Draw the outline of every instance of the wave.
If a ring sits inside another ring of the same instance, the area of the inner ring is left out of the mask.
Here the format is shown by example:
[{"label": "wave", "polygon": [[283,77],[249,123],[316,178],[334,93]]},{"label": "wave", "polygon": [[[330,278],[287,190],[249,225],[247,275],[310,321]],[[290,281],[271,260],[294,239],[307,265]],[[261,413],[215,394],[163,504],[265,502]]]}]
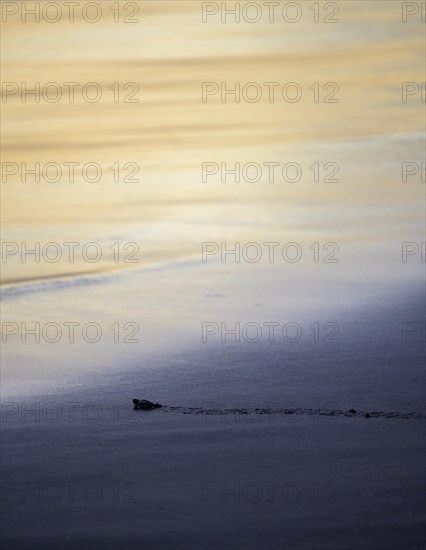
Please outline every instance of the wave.
[{"label": "wave", "polygon": [[200,264],[198,259],[186,259],[184,260],[175,260],[142,267],[141,266],[124,269],[123,268],[92,275],[88,273],[75,275],[49,276],[42,279],[38,278],[34,278],[32,282],[27,282],[23,283],[18,281],[10,283],[0,289],[0,301],[3,301],[18,298],[24,295],[40,293],[41,292],[52,292],[60,290],[85,287],[95,285],[107,284],[138,272],[146,273],[160,271],[180,269],[185,267],[189,267]]}]

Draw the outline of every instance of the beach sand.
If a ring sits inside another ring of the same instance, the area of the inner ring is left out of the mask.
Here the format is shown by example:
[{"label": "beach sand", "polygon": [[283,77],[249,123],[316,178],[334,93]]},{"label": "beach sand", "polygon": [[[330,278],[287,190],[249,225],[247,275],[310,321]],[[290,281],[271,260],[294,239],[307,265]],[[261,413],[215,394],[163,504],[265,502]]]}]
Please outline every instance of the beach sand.
[{"label": "beach sand", "polygon": [[[141,103],[86,103],[22,103],[15,97],[3,104],[3,163],[96,162],[104,169],[101,181],[92,184],[78,174],[74,182],[22,182],[20,172],[2,182],[2,240],[34,247],[36,243],[97,242],[102,249],[102,260],[90,264],[78,253],[74,262],[23,261],[14,253],[2,265],[2,530],[4,546],[11,549],[127,548],[137,543],[155,549],[378,549],[423,548],[425,534],[424,263],[419,252],[401,262],[401,242],[424,242],[424,186],[419,177],[401,182],[402,162],[424,162],[424,106],[419,99],[401,103],[401,82],[424,81],[424,26],[419,19],[401,24],[400,2],[340,2],[339,25],[314,24],[307,14],[297,23],[222,24],[217,19],[202,24],[200,2],[140,2],[143,16],[137,26],[114,24],[110,15],[89,29],[84,21],[24,25],[15,19],[3,25],[3,80],[15,82],[101,82],[104,91],[115,82],[139,82]],[[299,82],[306,93],[300,103],[201,101],[202,82]],[[202,180],[202,163],[271,162],[296,162],[304,169],[300,182],[269,181],[265,169],[258,182]],[[262,255],[258,262],[221,260],[220,252],[202,259],[202,242],[229,246],[260,243]],[[339,104],[309,102],[310,84],[330,81],[339,82]],[[134,161],[140,168],[139,183],[115,183],[109,165]],[[313,182],[310,165],[332,161],[339,166],[339,183]],[[313,243],[337,243],[337,263],[314,262]],[[139,244],[134,263],[115,262],[111,245]],[[165,406],[155,411],[132,411],[132,398],[157,400]],[[298,243],[303,253],[299,262],[285,261],[280,253],[285,243]],[[81,328],[94,322],[102,329],[98,342],[89,342]],[[40,343],[31,334],[22,342],[22,324],[40,323]],[[42,329],[53,322],[62,328],[57,343]],[[272,263],[264,243],[280,243]],[[73,343],[69,340],[68,323],[77,323]],[[16,334],[5,335],[5,322],[18,327]],[[240,339],[227,335],[239,323]],[[278,327],[271,340],[271,322]]]}]

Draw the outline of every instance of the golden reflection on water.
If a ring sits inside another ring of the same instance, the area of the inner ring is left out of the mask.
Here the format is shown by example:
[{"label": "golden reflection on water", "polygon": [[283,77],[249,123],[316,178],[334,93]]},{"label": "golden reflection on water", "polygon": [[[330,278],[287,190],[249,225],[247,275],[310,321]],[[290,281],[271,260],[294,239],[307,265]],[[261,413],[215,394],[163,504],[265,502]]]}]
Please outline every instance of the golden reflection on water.
[{"label": "golden reflection on water", "polygon": [[[104,173],[99,183],[86,182],[78,169],[74,182],[35,182],[30,175],[24,184],[18,172],[3,182],[3,240],[32,245],[36,242],[98,241],[107,245],[132,241],[141,243],[146,264],[198,255],[201,241],[243,239],[309,240],[319,234],[330,239],[338,232],[341,240],[362,242],[374,238],[394,238],[407,219],[412,220],[411,235],[420,235],[423,188],[401,186],[400,162],[422,158],[424,106],[419,99],[401,102],[401,83],[424,81],[424,27],[419,19],[402,25],[399,2],[340,2],[339,24],[315,24],[302,1],[305,15],[299,23],[220,23],[218,16],[202,23],[202,2],[160,2],[140,1],[139,24],[115,24],[105,4],[102,21],[90,25],[77,14],[75,23],[24,23],[12,18],[3,27],[3,81],[20,83],[79,82],[74,102],[21,102],[18,93],[3,103],[3,162],[32,165],[56,162],[99,163]],[[269,182],[266,169],[257,183],[201,179],[202,162],[250,163],[297,161],[304,167],[304,176],[299,183]],[[129,267],[114,264],[112,250],[97,263],[22,263],[17,255],[3,265],[3,282],[8,284],[42,278]],[[222,102],[219,93],[202,102],[202,82],[229,86],[257,82],[263,91],[259,101]],[[318,159],[341,162],[340,183],[312,185],[309,166]],[[133,162],[140,166],[139,183],[115,183],[111,165]],[[338,82],[338,103],[313,102],[313,83]],[[296,81],[304,93],[297,103],[283,101],[279,94],[283,84]],[[79,91],[86,82],[98,82],[103,96],[97,104],[84,101]],[[122,101],[134,88],[121,89],[125,83],[137,83],[139,103]],[[278,82],[273,103],[269,101],[266,82]],[[114,103],[114,83],[119,83],[120,101]],[[384,201],[389,208],[401,207],[397,214],[384,211]]]}]

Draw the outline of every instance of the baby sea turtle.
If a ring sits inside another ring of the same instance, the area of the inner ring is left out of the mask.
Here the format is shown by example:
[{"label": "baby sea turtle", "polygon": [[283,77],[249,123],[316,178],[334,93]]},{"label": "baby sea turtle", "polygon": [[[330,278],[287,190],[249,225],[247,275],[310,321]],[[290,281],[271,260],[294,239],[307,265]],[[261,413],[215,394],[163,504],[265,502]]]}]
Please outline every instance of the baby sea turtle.
[{"label": "baby sea turtle", "polygon": [[154,403],[150,401],[146,400],[133,399],[134,409],[138,409],[149,410],[160,408],[162,407],[162,405],[158,403]]}]

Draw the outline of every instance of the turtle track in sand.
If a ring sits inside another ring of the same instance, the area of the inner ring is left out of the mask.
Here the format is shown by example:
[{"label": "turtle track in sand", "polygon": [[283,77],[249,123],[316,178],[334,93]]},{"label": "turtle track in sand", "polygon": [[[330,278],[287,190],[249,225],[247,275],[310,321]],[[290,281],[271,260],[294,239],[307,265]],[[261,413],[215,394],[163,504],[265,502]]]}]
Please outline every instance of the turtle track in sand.
[{"label": "turtle track in sand", "polygon": [[242,415],[256,414],[257,415],[276,415],[281,416],[294,415],[305,416],[350,417],[377,418],[412,420],[425,420],[426,416],[423,412],[370,411],[350,409],[349,410],[335,409],[305,408],[296,407],[292,408],[222,408],[185,407],[175,406],[168,406],[164,405],[160,411],[164,413],[187,414],[211,416]]}]

